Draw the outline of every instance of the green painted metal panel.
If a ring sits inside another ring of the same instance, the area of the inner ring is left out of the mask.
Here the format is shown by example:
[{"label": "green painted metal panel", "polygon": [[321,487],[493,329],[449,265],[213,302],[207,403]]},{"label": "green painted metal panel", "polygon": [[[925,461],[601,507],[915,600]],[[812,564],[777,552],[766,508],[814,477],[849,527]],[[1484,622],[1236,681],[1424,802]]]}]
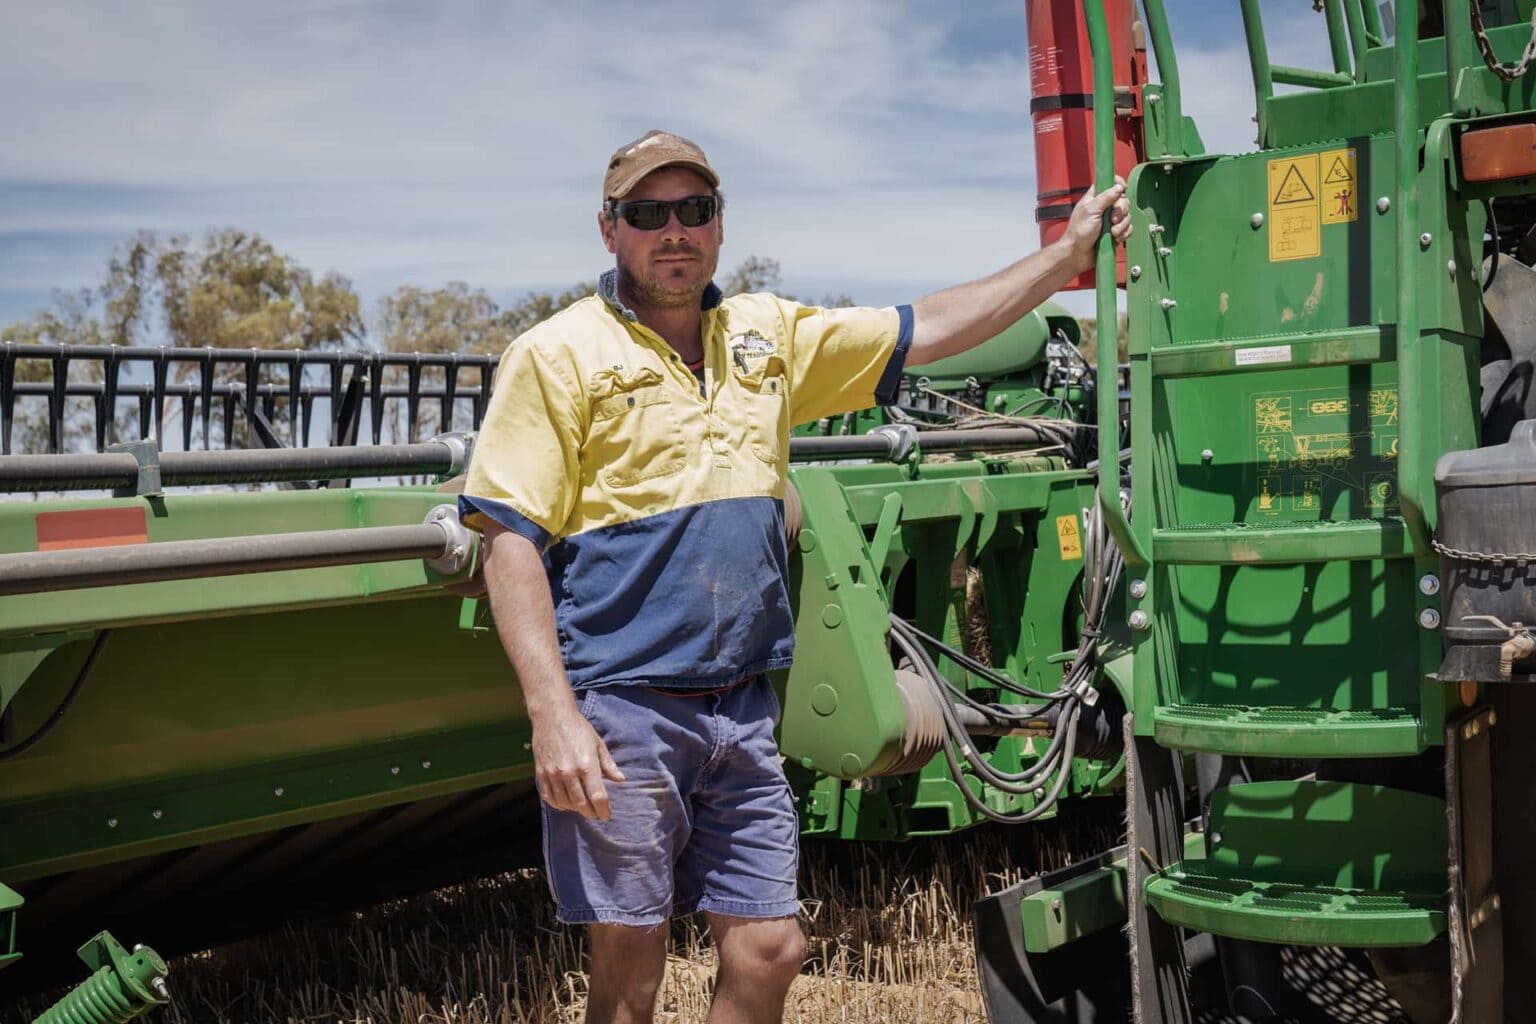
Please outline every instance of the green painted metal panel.
[{"label": "green painted metal panel", "polygon": [[[1393,328],[1397,295],[1395,203],[1377,207],[1368,197],[1396,195],[1393,140],[1386,136],[1137,170],[1130,191],[1144,230],[1132,239],[1129,261],[1143,269],[1130,286],[1135,531],[1151,546],[1156,568],[1144,577],[1148,593],[1131,605],[1152,615],[1152,628],[1134,636],[1137,731],[1191,749],[1284,756],[1286,748],[1314,756],[1347,756],[1356,740],[1373,753],[1410,753],[1437,739],[1445,693],[1425,684],[1439,646],[1417,623],[1418,611],[1435,603],[1413,589],[1417,576],[1436,567],[1418,558],[1401,519],[1396,490],[1405,472],[1396,455],[1408,398],[1399,395],[1399,368],[1406,359],[1414,371],[1413,425],[1422,446],[1409,469],[1420,470],[1429,453],[1475,444],[1475,356],[1482,327],[1475,279],[1447,268],[1476,265],[1470,248],[1483,234],[1480,208],[1451,196],[1449,126],[1436,124],[1426,136],[1426,166],[1419,176],[1420,212],[1429,238],[1416,252],[1421,331],[1405,351]],[[1347,147],[1355,150],[1355,218],[1315,225],[1317,257],[1271,260],[1275,212],[1267,188],[1296,161],[1317,161],[1310,185],[1321,186],[1322,164]]]},{"label": "green painted metal panel", "polygon": [[[156,851],[173,849],[527,776],[532,766],[519,689],[495,637],[457,629],[458,599],[441,596],[336,606],[321,613],[297,611],[120,628],[109,637],[75,704],[40,744],[5,764],[5,787],[0,793],[0,878],[13,882]],[[16,735],[27,735],[52,712],[80,668],[88,643],[62,646],[42,664],[14,703]]]},{"label": "green painted metal panel", "polygon": [[[4,597],[0,597],[0,636],[101,628],[110,626],[330,605],[393,594],[408,595],[436,592],[439,579],[419,561],[380,563]],[[144,507],[150,542],[421,523],[430,509],[453,498],[429,488],[392,488],[368,491],[344,489],[170,495],[162,499],[137,498],[0,503],[0,551],[17,552],[37,550],[36,516],[40,513],[100,508]]]}]

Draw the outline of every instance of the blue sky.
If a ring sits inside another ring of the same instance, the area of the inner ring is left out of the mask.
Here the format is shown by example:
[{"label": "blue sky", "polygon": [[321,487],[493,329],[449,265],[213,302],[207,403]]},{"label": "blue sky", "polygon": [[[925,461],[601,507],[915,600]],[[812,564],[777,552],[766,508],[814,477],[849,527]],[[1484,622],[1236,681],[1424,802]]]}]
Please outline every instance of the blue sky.
[{"label": "blue sky", "polygon": [[[93,284],[112,250],[140,229],[193,233],[227,225],[257,231],[316,271],[335,269],[352,279],[368,305],[401,283],[435,286],[460,279],[508,301],[529,290],[592,278],[606,263],[594,222],[603,162],[618,144],[660,125],[693,137],[708,149],[729,199],[723,269],[752,253],[780,260],[787,289],[805,293],[845,292],[868,304],[891,303],[992,271],[1037,246],[1024,0],[753,2],[406,2],[327,0],[224,3],[7,0],[0,13],[0,289],[0,325],[47,305],[53,291]],[[1252,148],[1252,101],[1236,0],[1168,0],[1189,112],[1212,150]],[[1265,0],[1273,59],[1322,67],[1324,22],[1301,0]]]}]

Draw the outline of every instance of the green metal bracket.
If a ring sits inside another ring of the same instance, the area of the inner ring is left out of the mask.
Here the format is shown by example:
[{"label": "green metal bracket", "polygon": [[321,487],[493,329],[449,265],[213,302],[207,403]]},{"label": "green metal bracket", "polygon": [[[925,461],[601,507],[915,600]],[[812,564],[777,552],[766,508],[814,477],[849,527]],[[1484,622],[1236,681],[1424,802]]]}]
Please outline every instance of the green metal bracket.
[{"label": "green metal bracket", "polygon": [[158,497],[163,495],[158,444],[151,438],[108,445],[107,451],[113,453],[126,453],[133,456],[138,468],[134,485],[113,492],[115,497]]},{"label": "green metal bracket", "polygon": [[[1126,920],[1126,853],[1124,847],[1119,847],[1071,869],[1065,869],[1058,875],[1062,880],[1023,897],[1019,902],[1025,948],[1030,953],[1048,953],[1105,928],[1123,925]],[[1193,858],[1204,851],[1205,835],[1192,831],[1185,838],[1185,855]]]},{"label": "green metal bracket", "polygon": [[797,539],[799,581],[797,586],[796,631],[798,654],[786,685],[782,732],[782,751],[804,767],[849,779],[878,771],[899,754],[905,719],[896,691],[887,638],[889,608],[862,530],[849,513],[848,496],[830,469],[807,466],[791,472],[802,501],[804,524]]},{"label": "green metal bracket", "polygon": [[[890,579],[894,580],[899,573],[900,566],[891,566],[891,554],[900,547],[893,549],[893,544],[897,537],[903,509],[903,501],[901,493],[891,492],[882,499],[873,538],[869,544],[870,561],[880,572],[883,581],[888,571]],[[902,561],[906,560],[903,552]]]},{"label": "green metal bracket", "polygon": [[169,1003],[169,993],[165,984],[167,964],[155,951],[145,946],[138,946],[130,953],[106,931],[102,931],[79,948],[79,956],[93,972],[91,976],[35,1020],[35,1024],[122,1024],[138,1017],[155,1007]]},{"label": "green metal bracket", "polygon": [[493,633],[490,617],[490,603],[477,598],[465,598],[461,600],[458,622],[458,628],[462,631],[476,634]]},{"label": "green metal bracket", "polygon": [[0,884],[0,970],[22,958],[22,953],[18,950],[17,939],[19,912],[24,903],[23,896],[3,884]]}]

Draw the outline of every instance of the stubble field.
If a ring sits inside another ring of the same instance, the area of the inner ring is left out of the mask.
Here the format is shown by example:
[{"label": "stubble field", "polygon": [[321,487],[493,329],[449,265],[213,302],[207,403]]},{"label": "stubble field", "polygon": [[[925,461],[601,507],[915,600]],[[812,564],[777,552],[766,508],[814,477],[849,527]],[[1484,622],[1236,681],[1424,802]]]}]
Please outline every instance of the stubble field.
[{"label": "stubble field", "polygon": [[[149,1019],[167,1024],[244,1024],[248,1022],[361,1022],[380,1024],[567,1024],[582,1020],[586,981],[581,933],[558,925],[542,872],[528,869],[470,881],[420,896],[326,918],[292,923],[274,932],[172,961],[169,982],[174,1001]],[[985,1020],[973,959],[970,907],[974,898],[1035,871],[1056,867],[1104,842],[1113,827],[1101,821],[1079,821],[1008,833],[982,829],[956,837],[903,844],[804,842],[802,861],[803,922],[810,941],[806,965],[791,990],[785,1020],[793,1022],[880,1022],[884,1024],[968,1024]],[[704,1021],[710,1001],[714,953],[700,927],[687,919],[672,924],[672,951],[660,1000],[658,1021]]]}]

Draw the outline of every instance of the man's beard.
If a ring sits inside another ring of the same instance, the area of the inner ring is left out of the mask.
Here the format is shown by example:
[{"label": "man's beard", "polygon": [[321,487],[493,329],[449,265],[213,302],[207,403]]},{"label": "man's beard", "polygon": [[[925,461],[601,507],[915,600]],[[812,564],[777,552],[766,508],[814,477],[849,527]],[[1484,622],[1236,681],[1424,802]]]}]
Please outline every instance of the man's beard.
[{"label": "man's beard", "polygon": [[[698,307],[713,274],[703,273],[694,283],[684,286],[669,284],[657,274],[636,273],[636,269],[620,259],[617,263],[619,292],[636,305],[651,308],[677,308]],[[659,250],[655,255],[659,256],[688,254],[699,261],[699,267],[703,267],[702,254],[691,246]]]}]

